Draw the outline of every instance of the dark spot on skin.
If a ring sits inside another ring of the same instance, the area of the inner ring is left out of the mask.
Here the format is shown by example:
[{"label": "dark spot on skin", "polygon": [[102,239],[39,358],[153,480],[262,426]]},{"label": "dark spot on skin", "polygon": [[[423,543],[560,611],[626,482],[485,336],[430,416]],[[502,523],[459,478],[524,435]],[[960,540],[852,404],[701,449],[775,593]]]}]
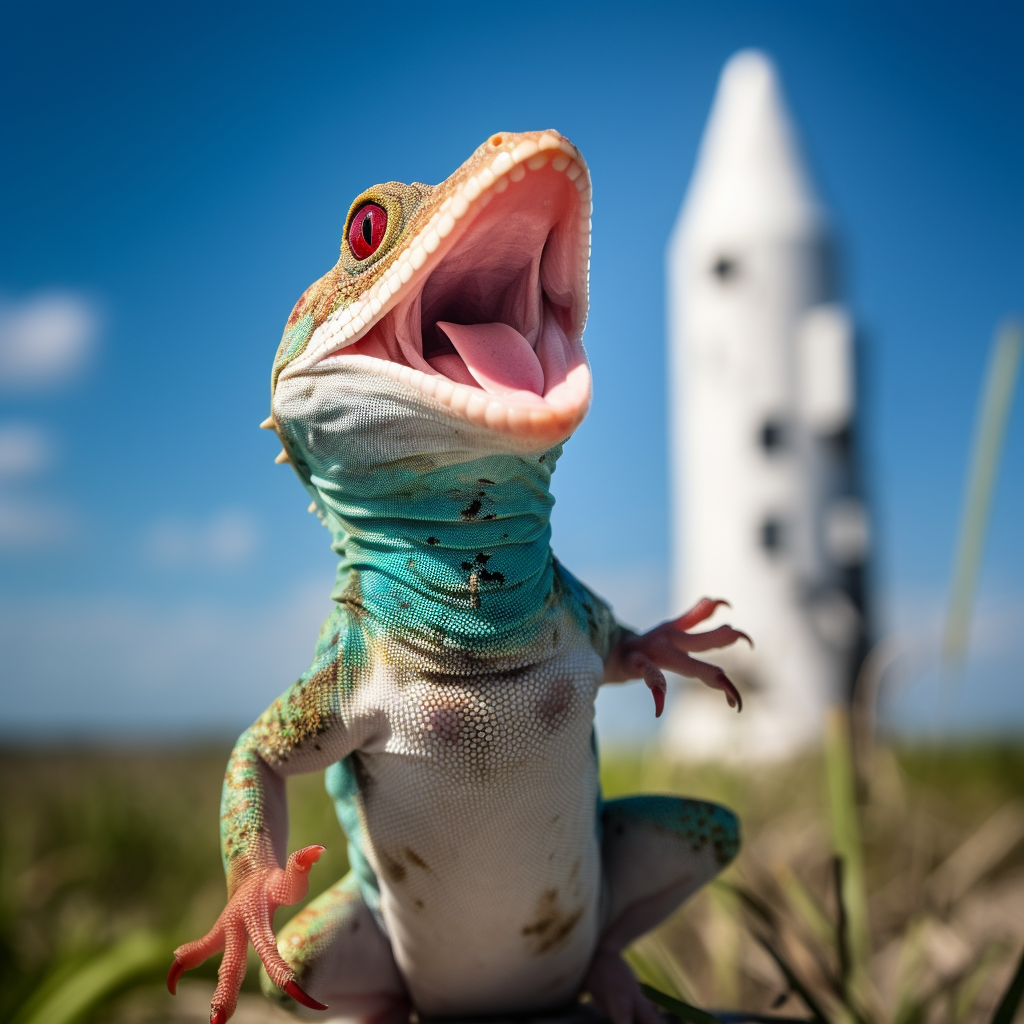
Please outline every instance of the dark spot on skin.
[{"label": "dark spot on skin", "polygon": [[[502,536],[502,539],[508,539],[509,535],[506,533],[505,532]],[[486,518],[490,518],[488,517],[483,517]]]},{"label": "dark spot on skin", "polygon": [[478,497],[482,497],[486,496],[486,492],[484,491],[480,491],[476,493]]},{"label": "dark spot on skin", "polygon": [[427,538],[427,543],[431,545],[438,545],[440,542],[438,538],[431,536]]},{"label": "dark spot on skin", "polygon": [[477,499],[474,499],[466,508],[461,510],[461,516],[465,519],[475,519],[478,515],[482,506],[481,502]]},{"label": "dark spot on skin", "polygon": [[400,607],[404,610],[409,608],[410,606],[410,602],[403,601],[401,602],[400,603]]},{"label": "dark spot on skin", "polygon": [[454,743],[459,740],[462,728],[462,717],[456,709],[448,707],[442,707],[431,712],[428,719],[429,731],[440,740],[449,743]]},{"label": "dark spot on skin", "polygon": [[322,749],[320,745],[318,743],[314,743],[313,746],[315,750],[319,751]]},{"label": "dark spot on skin", "polygon": [[533,951],[535,955],[541,955],[557,948],[565,943],[583,915],[584,911],[582,907],[568,914],[560,907],[558,889],[549,889],[544,892],[538,901],[533,921],[522,928],[521,933],[524,937],[533,940]]},{"label": "dark spot on skin", "polygon": [[406,877],[406,869],[404,865],[393,859],[382,851],[379,854],[381,865],[388,877],[397,883],[401,883]]},{"label": "dark spot on skin", "polygon": [[472,563],[463,561],[462,564],[462,569],[466,571],[472,571],[474,567]]},{"label": "dark spot on skin", "polygon": [[560,638],[560,633],[558,628],[554,628],[552,636],[552,644],[554,648],[557,648]]},{"label": "dark spot on skin", "polygon": [[539,463],[544,463],[546,458],[546,455],[541,455],[539,458]]},{"label": "dark spot on skin", "polygon": [[538,700],[536,706],[536,713],[539,720],[551,730],[556,730],[566,723],[576,690],[569,680],[558,680],[549,687]]},{"label": "dark spot on skin", "polygon": [[330,647],[336,647],[339,640],[340,634],[339,632],[335,632],[330,642]]},{"label": "dark spot on skin", "polygon": [[614,832],[616,836],[622,836],[625,831],[623,824],[617,824],[615,827]]},{"label": "dark spot on skin", "polygon": [[479,478],[478,483],[485,485],[493,485],[495,481],[485,478]]},{"label": "dark spot on skin", "polygon": [[360,921],[357,919],[352,922],[351,928],[351,932],[355,933],[359,930],[361,925]]},{"label": "dark spot on skin", "polygon": [[553,825],[559,821],[560,820],[560,816],[561,815],[557,814],[552,818],[550,823]]},{"label": "dark spot on skin", "polygon": [[427,863],[417,854],[411,848],[406,847],[404,851],[407,860],[415,866],[421,869],[429,871],[430,869]]},{"label": "dark spot on skin", "polygon": [[481,519],[485,521],[496,519],[496,513],[490,513],[481,517]]},{"label": "dark spot on skin", "polygon": [[478,553],[475,557],[475,563],[481,566],[486,566],[491,557],[489,554],[482,553]]},{"label": "dark spot on skin", "polygon": [[483,569],[480,573],[480,578],[485,582],[493,582],[499,585],[504,584],[505,578],[503,574],[497,571],[493,572]]},{"label": "dark spot on skin", "polygon": [[414,905],[418,911],[424,909],[424,902],[420,899],[414,899]]}]

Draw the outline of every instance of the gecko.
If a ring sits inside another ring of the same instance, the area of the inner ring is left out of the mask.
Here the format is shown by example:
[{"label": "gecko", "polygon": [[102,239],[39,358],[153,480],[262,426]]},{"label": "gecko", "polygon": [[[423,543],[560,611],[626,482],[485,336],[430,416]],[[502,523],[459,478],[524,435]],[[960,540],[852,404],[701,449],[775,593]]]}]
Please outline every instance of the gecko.
[{"label": "gecko", "polygon": [[[311,667],[241,735],[229,759],[221,804],[221,843],[229,899],[209,933],[176,949],[167,984],[173,994],[182,973],[224,950],[210,1011],[212,1024],[225,1024],[236,1008],[249,942],[260,956],[262,989],[302,1016],[319,1019],[322,1011],[372,1024],[405,1024],[411,1019],[524,1014],[568,1006],[586,992],[614,1024],[658,1024],[622,953],[733,859],[741,842],[737,817],[723,806],[675,796],[601,797],[593,707],[600,685],[643,679],[662,713],[668,669],[721,690],[739,711],[740,694],[721,669],[692,655],[750,638],[727,625],[693,633],[723,602],[704,598],[685,614],[641,634],[618,623],[609,607],[553,558],[550,480],[564,443],[584,419],[591,401],[591,373],[582,341],[588,307],[592,186],[581,152],[557,131],[491,135],[444,183],[377,184],[354,199],[345,221],[337,264],[302,294],[288,318],[272,367],[270,417],[262,424],[282,441],[277,461],[292,465],[330,537],[338,561],[331,613],[321,628]],[[305,898],[320,845],[287,853],[286,777],[321,770],[348,841],[350,870],[274,934],[273,912]]]}]

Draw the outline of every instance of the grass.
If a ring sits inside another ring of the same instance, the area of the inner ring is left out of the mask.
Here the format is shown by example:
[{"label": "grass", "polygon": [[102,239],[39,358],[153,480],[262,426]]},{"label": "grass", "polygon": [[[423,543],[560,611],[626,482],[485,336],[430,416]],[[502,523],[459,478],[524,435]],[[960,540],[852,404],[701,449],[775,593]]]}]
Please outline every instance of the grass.
[{"label": "grass", "polygon": [[[849,760],[832,743],[829,756],[758,771],[673,765],[653,752],[605,751],[602,782],[609,797],[634,792],[679,792],[724,802],[739,812],[745,828],[745,850],[730,871],[634,948],[630,956],[646,984],[686,1005],[808,1018],[816,1013],[831,1024],[973,1024],[991,1020],[1011,980],[1024,938],[1024,746],[965,746],[943,749],[879,748],[873,756],[866,799],[854,804]],[[0,752],[0,1017],[16,1024],[72,1024],[76,1021],[146,1019],[144,1007],[167,1002],[159,986],[175,945],[209,927],[224,901],[217,833],[219,787],[230,744],[205,749],[123,752],[25,750]],[[291,848],[319,841],[329,849],[313,876],[314,893],[346,871],[344,840],[317,775],[290,780]],[[210,981],[216,961],[197,972]]]}]

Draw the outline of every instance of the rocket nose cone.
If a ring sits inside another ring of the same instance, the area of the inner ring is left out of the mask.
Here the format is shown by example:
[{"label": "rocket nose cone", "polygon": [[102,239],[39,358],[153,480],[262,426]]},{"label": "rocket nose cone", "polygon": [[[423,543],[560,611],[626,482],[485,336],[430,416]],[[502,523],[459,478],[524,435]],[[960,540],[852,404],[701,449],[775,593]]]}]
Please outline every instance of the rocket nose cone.
[{"label": "rocket nose cone", "polygon": [[760,51],[746,50],[736,54],[724,65],[707,127],[703,136],[691,188],[684,209],[684,219],[690,231],[764,232],[801,233],[818,227],[821,217],[772,61]]}]

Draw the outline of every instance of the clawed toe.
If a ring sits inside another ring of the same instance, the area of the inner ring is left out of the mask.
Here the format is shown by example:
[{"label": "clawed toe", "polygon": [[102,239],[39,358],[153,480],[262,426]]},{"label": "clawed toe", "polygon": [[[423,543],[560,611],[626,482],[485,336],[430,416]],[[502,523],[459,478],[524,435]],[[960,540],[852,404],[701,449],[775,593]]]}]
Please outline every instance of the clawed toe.
[{"label": "clawed toe", "polygon": [[295,1000],[305,1007],[316,1010],[327,1010],[328,1006],[318,1001],[306,993],[294,980],[290,980],[283,986],[283,990]]}]

